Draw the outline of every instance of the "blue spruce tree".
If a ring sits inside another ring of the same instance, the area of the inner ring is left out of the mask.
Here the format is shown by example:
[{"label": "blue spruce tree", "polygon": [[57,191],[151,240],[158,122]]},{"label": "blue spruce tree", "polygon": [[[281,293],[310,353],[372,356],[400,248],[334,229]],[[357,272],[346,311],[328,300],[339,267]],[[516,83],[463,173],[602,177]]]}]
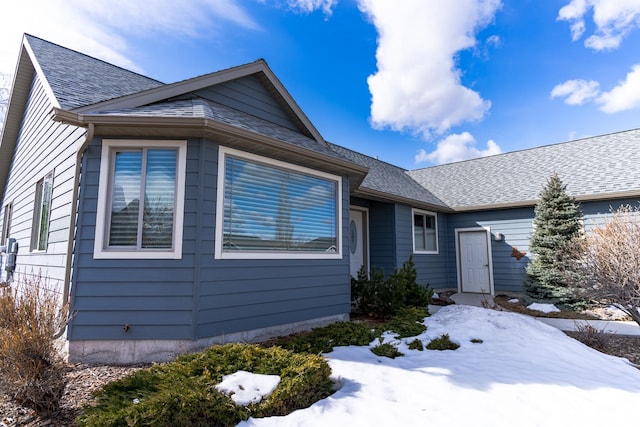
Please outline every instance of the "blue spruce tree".
[{"label": "blue spruce tree", "polygon": [[572,249],[578,239],[582,236],[583,230],[582,220],[583,216],[575,200],[566,193],[566,187],[555,172],[540,194],[538,203],[535,208],[534,228],[529,248],[534,257],[526,269],[527,276],[523,285],[527,297],[531,300],[549,302],[556,304],[568,306],[576,304],[572,284],[575,280],[579,280],[573,267],[575,260]]}]

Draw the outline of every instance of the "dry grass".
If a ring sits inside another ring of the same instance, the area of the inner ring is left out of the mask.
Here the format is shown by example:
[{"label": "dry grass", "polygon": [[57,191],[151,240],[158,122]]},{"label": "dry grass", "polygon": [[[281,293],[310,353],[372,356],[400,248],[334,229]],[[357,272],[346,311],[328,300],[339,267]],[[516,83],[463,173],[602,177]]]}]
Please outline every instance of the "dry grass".
[{"label": "dry grass", "polygon": [[57,408],[65,387],[65,364],[54,338],[56,334],[67,322],[67,308],[60,306],[58,295],[47,288],[44,280],[38,275],[24,278],[10,287],[0,289],[0,390],[21,405],[34,409],[37,413],[46,414],[54,412]]}]

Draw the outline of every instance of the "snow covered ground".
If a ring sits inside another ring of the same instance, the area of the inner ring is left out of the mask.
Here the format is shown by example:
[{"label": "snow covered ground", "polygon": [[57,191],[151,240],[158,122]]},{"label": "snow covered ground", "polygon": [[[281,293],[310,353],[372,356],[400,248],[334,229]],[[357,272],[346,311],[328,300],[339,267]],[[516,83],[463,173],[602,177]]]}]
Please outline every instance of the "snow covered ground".
[{"label": "snow covered ground", "polygon": [[[560,331],[529,317],[517,314],[461,305],[449,305],[425,320],[428,330],[418,337],[425,343],[446,333],[462,347],[454,351],[409,350],[406,344],[415,338],[405,339],[398,346],[405,356],[394,359],[376,356],[366,347],[338,347],[327,355],[335,378],[341,385],[340,391],[310,407],[285,416],[249,420],[238,425],[245,426],[430,426],[575,426],[586,427],[636,422],[636,412],[640,399],[640,371],[623,359],[602,354],[566,336]],[[472,343],[470,339],[481,339],[483,343]]]}]

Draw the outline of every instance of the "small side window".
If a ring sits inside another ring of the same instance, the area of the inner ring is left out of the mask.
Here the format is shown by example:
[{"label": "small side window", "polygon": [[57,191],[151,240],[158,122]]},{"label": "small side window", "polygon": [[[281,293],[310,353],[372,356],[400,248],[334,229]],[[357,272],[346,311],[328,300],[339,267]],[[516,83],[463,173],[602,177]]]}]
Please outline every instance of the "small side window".
[{"label": "small side window", "polygon": [[414,253],[438,253],[437,222],[437,217],[435,213],[413,210],[413,237]]},{"label": "small side window", "polygon": [[34,212],[32,229],[31,246],[31,251],[46,251],[48,240],[50,216],[53,184],[53,172],[51,172],[42,179],[37,182],[36,186]]},{"label": "small side window", "polygon": [[3,223],[2,234],[0,237],[0,245],[6,245],[8,239],[10,235],[11,224],[13,204],[9,203],[4,206]]}]

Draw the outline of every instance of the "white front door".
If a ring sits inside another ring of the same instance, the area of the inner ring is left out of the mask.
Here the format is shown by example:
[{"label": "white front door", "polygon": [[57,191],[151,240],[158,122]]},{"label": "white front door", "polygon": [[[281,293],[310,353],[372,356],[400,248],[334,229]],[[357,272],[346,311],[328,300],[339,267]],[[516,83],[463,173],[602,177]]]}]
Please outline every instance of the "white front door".
[{"label": "white front door", "polygon": [[350,273],[352,277],[357,277],[358,270],[364,265],[366,270],[368,268],[367,262],[368,256],[368,252],[366,230],[367,219],[366,216],[366,211],[357,209],[351,209],[350,212],[349,237],[350,261]]},{"label": "white front door", "polygon": [[471,231],[460,231],[457,233],[458,237],[458,259],[459,269],[460,291],[463,292],[492,294],[491,269],[488,234],[486,230],[475,230]]}]

